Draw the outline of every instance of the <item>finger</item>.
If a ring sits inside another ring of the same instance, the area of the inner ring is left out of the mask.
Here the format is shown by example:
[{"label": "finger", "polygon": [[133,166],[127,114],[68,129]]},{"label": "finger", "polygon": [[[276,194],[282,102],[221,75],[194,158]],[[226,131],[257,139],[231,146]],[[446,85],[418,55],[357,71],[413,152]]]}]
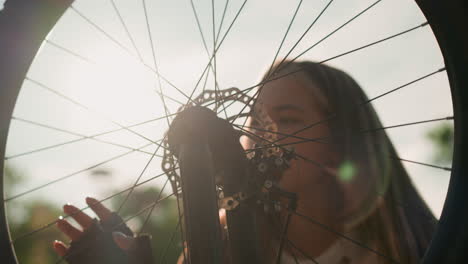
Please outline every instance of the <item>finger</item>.
[{"label": "finger", "polygon": [[222,238],[223,240],[226,239],[227,232],[224,231],[227,230],[226,212],[226,210],[225,209],[221,209],[217,212],[219,213],[219,217],[221,229]]},{"label": "finger", "polygon": [[185,264],[185,256],[188,255],[188,250],[186,246],[187,246],[186,242],[184,242],[184,252],[182,252],[179,256],[178,261],[177,259],[177,264]]},{"label": "finger", "polygon": [[53,242],[53,246],[54,250],[59,256],[64,257],[67,253],[68,249],[66,245],[63,242],[56,240]]},{"label": "finger", "polygon": [[89,197],[87,197],[86,200],[86,202],[96,214],[100,219],[101,221],[105,221],[110,217],[111,213],[111,211],[103,205],[97,200],[93,198]]},{"label": "finger", "polygon": [[128,250],[133,247],[135,243],[135,239],[132,237],[126,235],[121,232],[113,232],[112,235],[115,242],[119,247],[120,248],[124,250]]},{"label": "finger", "polygon": [[226,219],[226,210],[224,209],[220,209],[219,212],[220,224],[222,228],[226,227],[227,224]]},{"label": "finger", "polygon": [[93,223],[93,219],[89,216],[83,212],[81,211],[76,207],[72,205],[68,204],[67,204],[63,206],[63,209],[66,214],[71,216],[79,224],[85,229],[89,228],[92,224]]},{"label": "finger", "polygon": [[73,241],[78,239],[81,237],[82,233],[83,232],[74,227],[64,219],[59,219],[57,222],[57,227],[67,236]]}]

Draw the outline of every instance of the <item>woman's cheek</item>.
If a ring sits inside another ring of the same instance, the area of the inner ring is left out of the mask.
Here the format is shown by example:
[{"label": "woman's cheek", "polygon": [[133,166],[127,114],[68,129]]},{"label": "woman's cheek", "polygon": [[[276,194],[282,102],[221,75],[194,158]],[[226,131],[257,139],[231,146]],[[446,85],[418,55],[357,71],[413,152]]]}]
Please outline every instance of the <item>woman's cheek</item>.
[{"label": "woman's cheek", "polygon": [[292,161],[290,168],[285,171],[282,175],[279,181],[279,186],[287,191],[294,192],[299,192],[305,190],[312,190],[314,181],[310,174],[314,169],[307,164],[300,158]]}]

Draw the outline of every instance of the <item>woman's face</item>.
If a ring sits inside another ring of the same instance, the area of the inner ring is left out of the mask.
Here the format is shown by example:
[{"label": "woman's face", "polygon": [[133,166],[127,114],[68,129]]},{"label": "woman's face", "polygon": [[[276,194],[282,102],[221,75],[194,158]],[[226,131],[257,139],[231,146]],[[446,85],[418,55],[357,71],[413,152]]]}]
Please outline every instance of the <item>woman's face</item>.
[{"label": "woman's face", "polygon": [[[335,176],[329,173],[329,169],[325,170],[316,164],[320,164],[329,168],[336,168],[338,161],[339,155],[334,152],[330,144],[313,142],[307,142],[294,145],[294,152],[303,157],[292,161],[291,166],[279,179],[279,186],[287,191],[296,193],[298,197],[298,206],[297,211],[339,232],[343,230],[339,222],[342,205],[342,193],[339,189]],[[315,102],[313,94],[315,84],[304,82],[305,78],[290,76],[267,83],[262,89],[257,100],[271,119],[276,125],[279,133],[286,134],[292,134],[304,127],[322,120],[327,117]],[[288,229],[288,237],[296,246],[314,256],[318,256],[338,238],[330,232],[294,214]],[[309,139],[328,137],[330,133],[327,121],[312,127],[294,135],[296,136]],[[292,137],[288,137],[278,142],[278,145],[302,140]],[[252,148],[254,142],[250,139],[246,139],[242,142],[244,149]],[[260,123],[249,118],[248,127],[259,127]],[[260,133],[254,129],[250,129],[254,133]],[[278,134],[278,138],[284,137]]]}]

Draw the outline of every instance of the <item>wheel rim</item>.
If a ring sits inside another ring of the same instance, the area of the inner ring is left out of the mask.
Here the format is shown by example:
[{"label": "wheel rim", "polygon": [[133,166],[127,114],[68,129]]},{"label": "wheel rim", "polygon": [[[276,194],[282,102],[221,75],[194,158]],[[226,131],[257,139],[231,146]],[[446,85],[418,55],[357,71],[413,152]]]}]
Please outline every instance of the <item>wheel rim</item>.
[{"label": "wheel rim", "polygon": [[[359,76],[357,79],[359,80]],[[36,84],[37,84],[37,83],[36,82]],[[8,155],[7,154],[7,156],[8,156]]]}]

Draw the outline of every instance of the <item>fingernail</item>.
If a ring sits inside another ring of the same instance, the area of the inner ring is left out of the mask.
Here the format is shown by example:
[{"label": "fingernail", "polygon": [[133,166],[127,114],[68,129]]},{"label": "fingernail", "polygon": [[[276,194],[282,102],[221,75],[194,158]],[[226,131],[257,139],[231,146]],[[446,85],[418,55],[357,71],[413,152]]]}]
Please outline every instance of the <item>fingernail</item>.
[{"label": "fingernail", "polygon": [[113,237],[115,238],[119,238],[128,239],[128,236],[122,233],[123,232],[116,231],[114,232],[112,232]]},{"label": "fingernail", "polygon": [[89,203],[94,203],[92,204],[97,203],[99,203],[97,202],[99,201],[94,198],[90,197],[86,197],[86,201],[89,205]]},{"label": "fingernail", "polygon": [[70,204],[65,204],[63,207],[63,211],[68,215],[72,215],[77,213],[78,209],[74,206]]},{"label": "fingernail", "polygon": [[132,238],[132,237],[126,235],[121,232],[115,231],[117,232],[112,232],[112,235],[115,242],[121,249],[128,250],[133,246],[134,242]]}]

